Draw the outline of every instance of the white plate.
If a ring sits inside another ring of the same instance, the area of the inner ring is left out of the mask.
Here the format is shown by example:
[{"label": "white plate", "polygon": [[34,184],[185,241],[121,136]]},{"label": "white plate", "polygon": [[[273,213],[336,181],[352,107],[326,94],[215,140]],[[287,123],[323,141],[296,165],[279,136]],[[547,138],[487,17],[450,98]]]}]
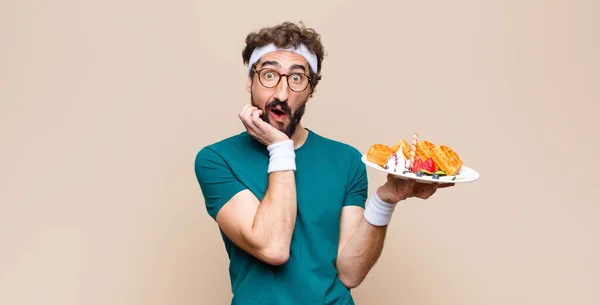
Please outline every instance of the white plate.
[{"label": "white plate", "polygon": [[[386,170],[381,166],[375,163],[371,162],[366,159],[366,155],[363,155],[361,159],[363,163],[370,167],[380,171],[394,175],[404,179],[411,179],[426,183],[464,183],[476,181],[479,177],[479,173],[473,169],[463,165],[457,174],[453,176],[440,176],[439,179],[434,179],[432,176],[424,175],[420,177],[413,173],[408,172],[403,174],[404,169],[400,166],[395,173],[393,170]],[[400,164],[404,164],[404,158],[399,158],[398,163]]]}]

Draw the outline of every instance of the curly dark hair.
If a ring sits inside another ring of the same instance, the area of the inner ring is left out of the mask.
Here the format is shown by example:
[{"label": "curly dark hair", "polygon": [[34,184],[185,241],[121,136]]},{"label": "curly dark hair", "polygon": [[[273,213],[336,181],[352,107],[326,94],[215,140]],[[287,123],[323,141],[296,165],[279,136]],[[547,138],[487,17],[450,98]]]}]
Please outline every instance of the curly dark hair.
[{"label": "curly dark hair", "polygon": [[318,69],[316,73],[310,70],[311,84],[311,93],[315,91],[316,86],[321,79],[321,71],[322,63],[325,53],[321,40],[321,36],[312,28],[307,28],[302,21],[297,25],[290,22],[284,22],[280,24],[270,27],[263,28],[256,32],[248,34],[245,40],[246,45],[242,52],[243,63],[248,64],[252,53],[255,48],[273,43],[275,46],[283,48],[292,47],[296,48],[303,42],[310,51],[315,53],[317,57]]}]

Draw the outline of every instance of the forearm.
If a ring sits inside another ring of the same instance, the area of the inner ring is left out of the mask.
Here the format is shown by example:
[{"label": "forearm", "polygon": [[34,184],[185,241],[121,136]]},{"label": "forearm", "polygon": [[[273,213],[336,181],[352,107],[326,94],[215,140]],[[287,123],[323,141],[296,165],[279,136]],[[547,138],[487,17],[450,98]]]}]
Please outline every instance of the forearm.
[{"label": "forearm", "polygon": [[387,226],[374,226],[363,219],[352,236],[344,247],[339,253],[336,263],[340,280],[349,288],[353,288],[359,285],[364,279],[381,255],[387,230]]},{"label": "forearm", "polygon": [[293,141],[287,140],[272,144],[267,147],[270,156],[268,170],[268,185],[264,196],[257,208],[249,232],[251,243],[255,245],[258,256],[273,264],[280,264],[287,261],[296,218],[297,206],[295,176],[295,154]]},{"label": "forearm", "polygon": [[370,199],[364,211],[359,224],[339,253],[337,261],[337,266],[340,280],[347,286],[352,288],[358,286],[364,279],[381,255],[388,226],[397,203],[390,203],[382,200],[376,192]]},{"label": "forearm", "polygon": [[269,183],[266,193],[257,210],[252,227],[252,237],[267,251],[278,253],[288,253],[295,224],[297,210],[296,193],[295,176],[293,171],[283,171],[279,172],[274,172],[269,174]]}]

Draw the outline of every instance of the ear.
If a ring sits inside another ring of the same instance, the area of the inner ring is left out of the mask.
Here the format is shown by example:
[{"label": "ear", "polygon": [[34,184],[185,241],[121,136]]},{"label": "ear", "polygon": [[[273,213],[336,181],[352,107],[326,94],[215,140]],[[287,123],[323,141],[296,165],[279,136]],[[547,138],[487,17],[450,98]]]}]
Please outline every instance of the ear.
[{"label": "ear", "polygon": [[250,94],[251,92],[252,81],[251,77],[253,76],[249,76],[247,79],[246,84],[246,89]]}]

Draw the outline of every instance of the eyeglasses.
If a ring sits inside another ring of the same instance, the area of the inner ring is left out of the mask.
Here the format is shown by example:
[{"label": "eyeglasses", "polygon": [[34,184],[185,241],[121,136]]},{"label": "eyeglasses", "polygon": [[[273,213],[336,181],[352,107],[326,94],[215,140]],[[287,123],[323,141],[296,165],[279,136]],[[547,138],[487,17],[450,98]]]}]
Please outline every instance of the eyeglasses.
[{"label": "eyeglasses", "polygon": [[295,92],[301,92],[305,90],[310,83],[311,79],[307,74],[301,73],[282,74],[273,69],[267,68],[259,70],[253,69],[253,71],[259,75],[259,81],[263,86],[268,88],[272,88],[278,85],[281,79],[281,77],[286,76],[287,82],[290,89]]}]

